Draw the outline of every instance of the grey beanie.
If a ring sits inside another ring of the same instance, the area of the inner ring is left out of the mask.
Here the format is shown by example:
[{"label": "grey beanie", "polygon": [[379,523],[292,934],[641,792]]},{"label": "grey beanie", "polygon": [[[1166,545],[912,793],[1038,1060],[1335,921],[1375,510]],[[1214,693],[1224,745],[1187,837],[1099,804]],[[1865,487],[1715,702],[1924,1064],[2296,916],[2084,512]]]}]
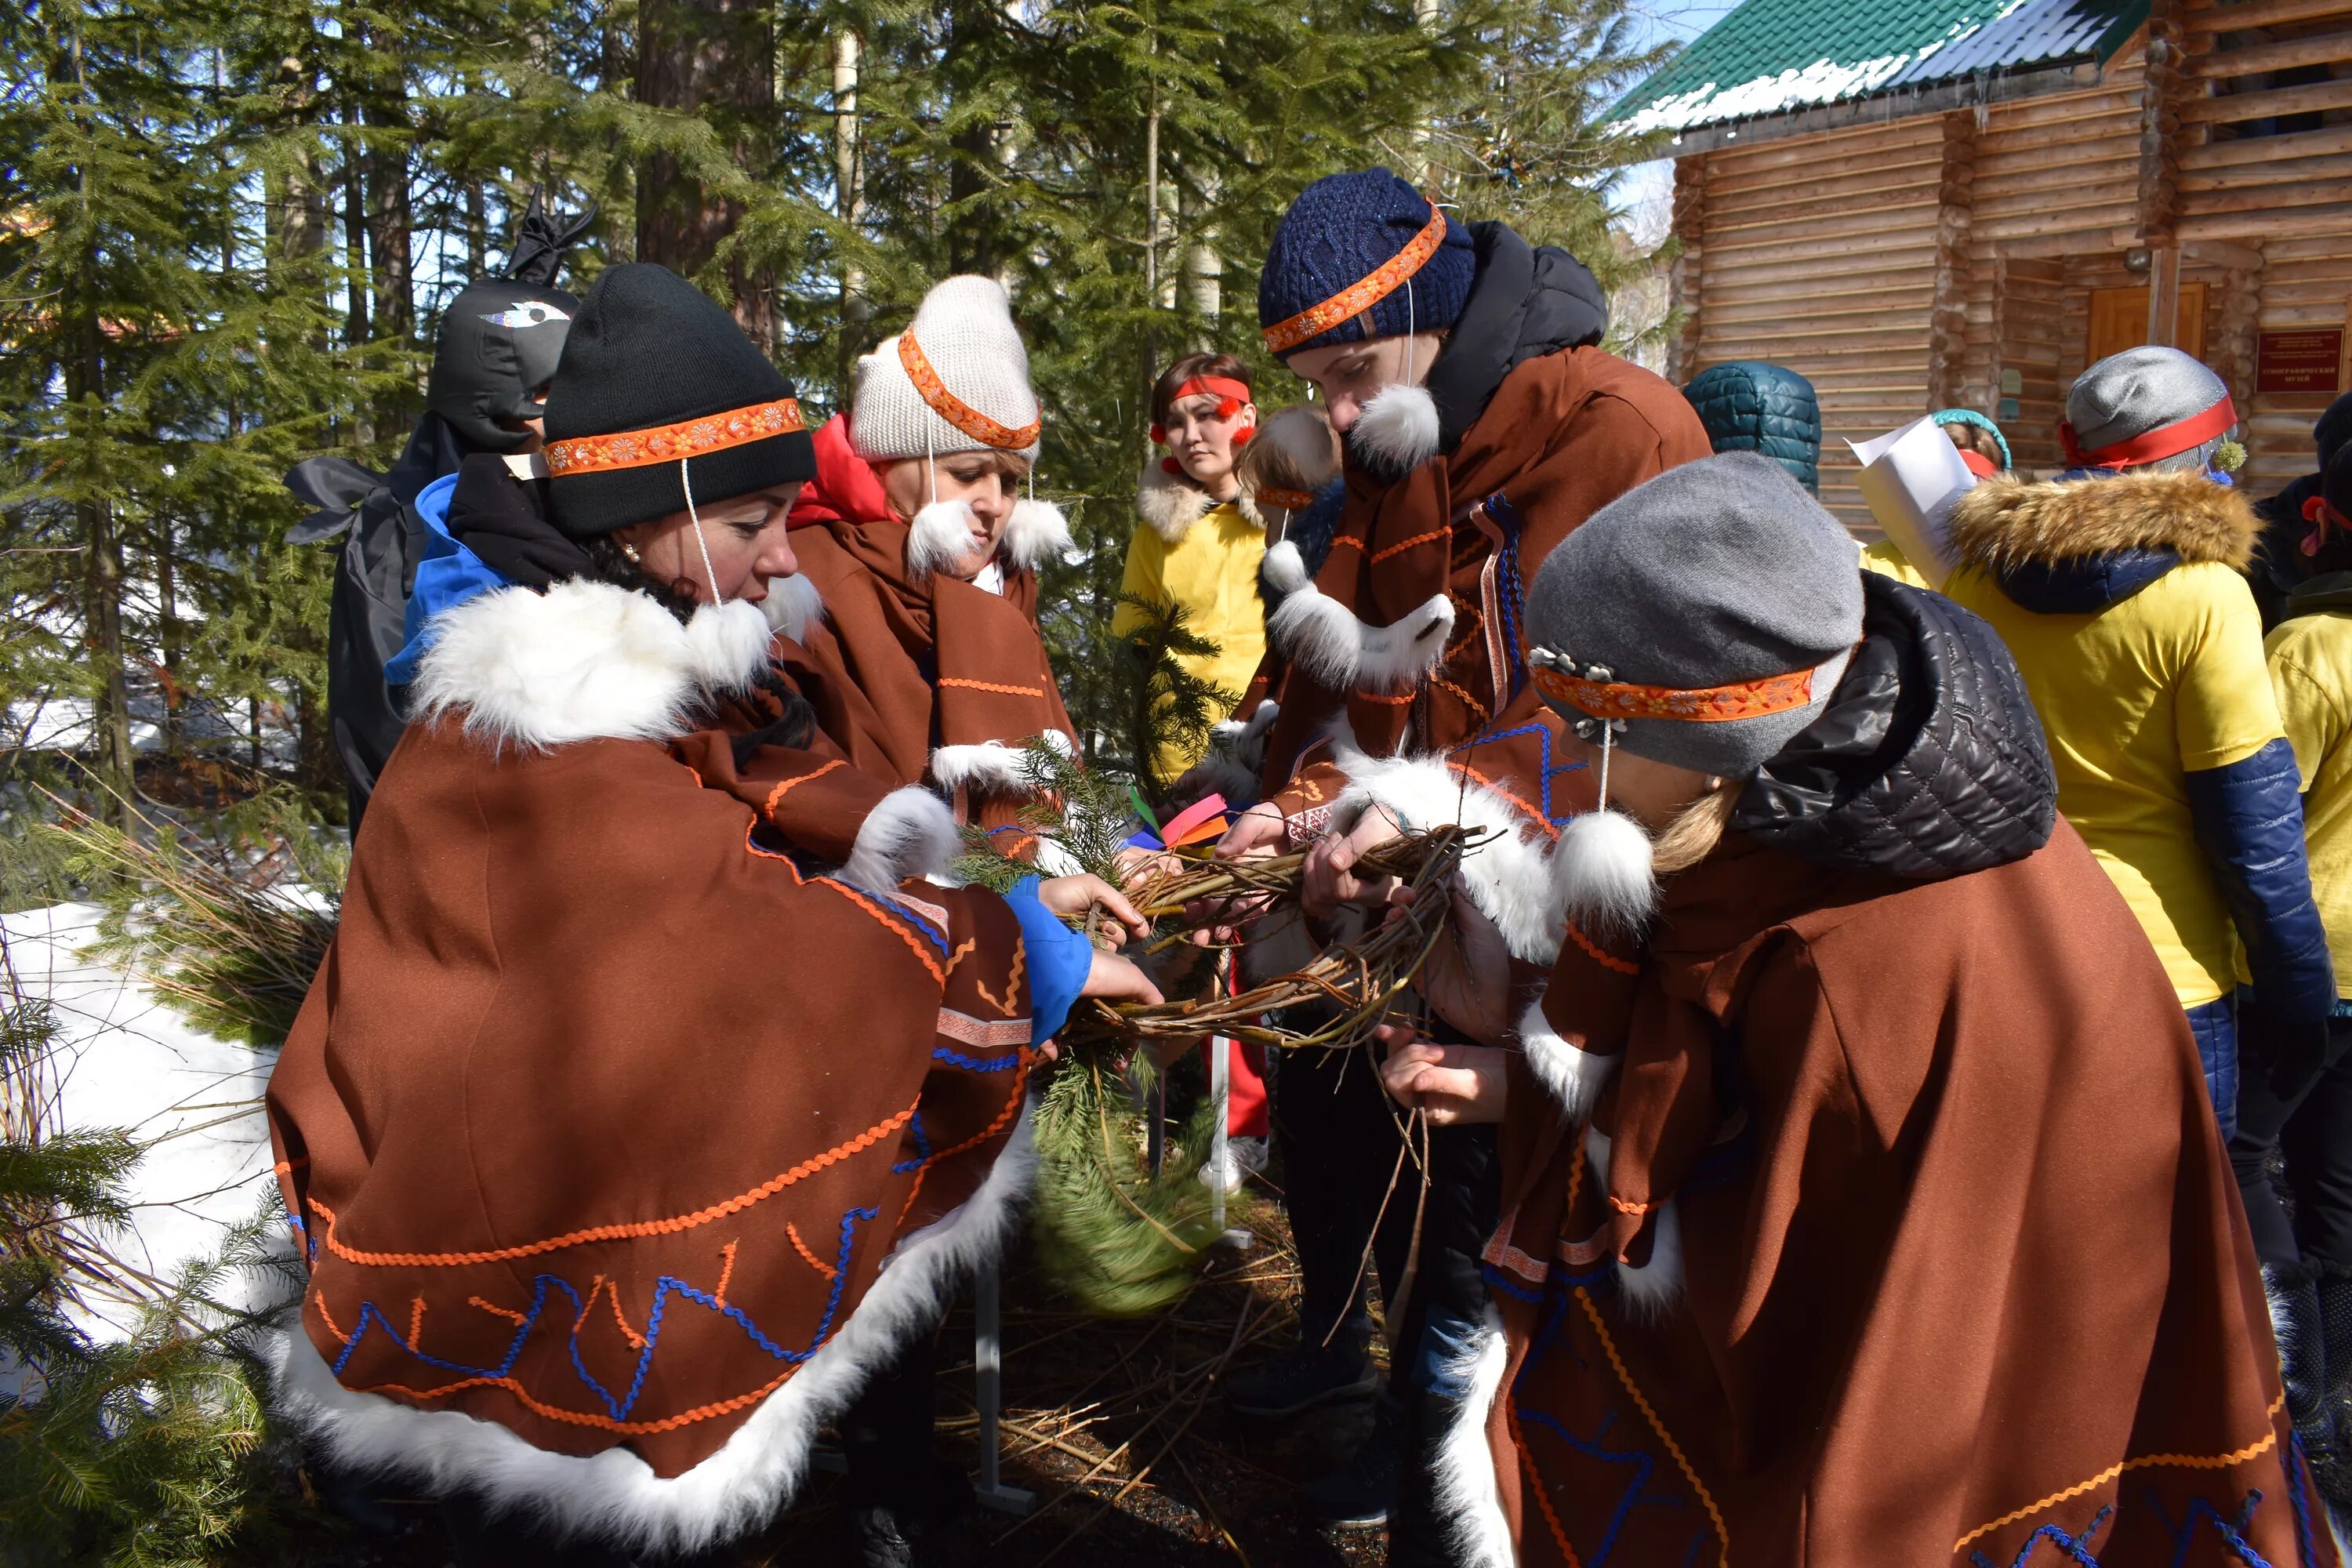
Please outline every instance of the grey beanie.
[{"label": "grey beanie", "polygon": [[[1813,673],[1809,700],[1782,710],[1738,719],[1625,718],[1612,721],[1614,745],[1645,758],[1726,777],[1745,777],[1775,754],[1822,710],[1862,634],[1863,592],[1855,544],[1845,530],[1775,461],[1754,453],[1725,453],[1668,469],[1594,513],[1544,560],[1528,594],[1526,628],[1539,664],[1591,680],[1691,691],[1807,671]],[[1588,739],[1598,737],[1600,720],[1547,690],[1545,699]]]},{"label": "grey beanie", "polygon": [[[2228,386],[2211,369],[2180,349],[2146,344],[2121,352],[2094,363],[2076,379],[2068,392],[2063,433],[2071,464],[2095,463],[2103,450],[2194,416],[2230,401]],[[2196,441],[2183,443],[2176,451],[2132,462],[2129,467],[2196,467],[2227,432],[2217,431]]]}]

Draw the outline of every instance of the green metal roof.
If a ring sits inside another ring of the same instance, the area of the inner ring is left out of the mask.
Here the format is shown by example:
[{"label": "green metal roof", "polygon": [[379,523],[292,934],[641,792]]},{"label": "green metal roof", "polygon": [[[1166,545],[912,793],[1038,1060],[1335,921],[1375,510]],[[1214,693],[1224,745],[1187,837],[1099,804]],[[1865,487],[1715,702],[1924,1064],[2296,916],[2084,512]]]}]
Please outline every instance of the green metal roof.
[{"label": "green metal roof", "polygon": [[1892,92],[1955,79],[2108,58],[2148,15],[2148,0],[1747,0],[1621,100],[1610,116],[1636,129],[1685,129]]}]

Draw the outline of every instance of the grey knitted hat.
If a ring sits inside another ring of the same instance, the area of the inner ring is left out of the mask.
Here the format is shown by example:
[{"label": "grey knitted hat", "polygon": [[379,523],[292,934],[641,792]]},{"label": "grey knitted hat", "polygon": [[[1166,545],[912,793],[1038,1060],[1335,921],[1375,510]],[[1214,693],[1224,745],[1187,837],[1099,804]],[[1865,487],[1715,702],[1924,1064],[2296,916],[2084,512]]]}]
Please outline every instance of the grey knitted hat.
[{"label": "grey knitted hat", "polygon": [[[1862,634],[1863,593],[1855,545],[1843,528],[1775,461],[1754,453],[1726,453],[1669,469],[1594,513],[1544,560],[1528,597],[1527,626],[1540,692],[1586,739],[1598,739],[1600,723],[1588,702],[1605,710],[1622,699],[1638,715],[1611,720],[1613,744],[1643,757],[1726,777],[1746,776],[1776,753],[1822,710]],[[1654,687],[1683,694],[1800,673],[1811,672],[1810,689],[1777,710],[1738,718],[1638,716],[1662,704],[1649,694],[1595,694],[1592,685]]]},{"label": "grey knitted hat", "polygon": [[[2179,348],[2146,344],[2123,351],[2094,363],[2078,377],[2068,392],[2063,433],[2067,442],[2070,463],[2098,462],[2100,454],[2123,443],[2192,418],[2231,402],[2227,385],[2212,370]],[[2226,429],[2179,442],[2174,450],[2132,460],[2128,466],[2174,465],[2167,461],[2218,444]]]}]

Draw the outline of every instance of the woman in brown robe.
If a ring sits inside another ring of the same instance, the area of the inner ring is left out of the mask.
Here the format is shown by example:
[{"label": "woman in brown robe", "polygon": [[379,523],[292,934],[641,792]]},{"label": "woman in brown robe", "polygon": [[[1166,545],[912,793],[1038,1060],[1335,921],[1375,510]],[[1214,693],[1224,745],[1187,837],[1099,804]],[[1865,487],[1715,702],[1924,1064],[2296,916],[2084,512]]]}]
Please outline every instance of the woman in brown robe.
[{"label": "woman in brown robe", "polygon": [[817,433],[818,479],[793,514],[793,547],[821,609],[796,616],[788,663],[827,733],[860,769],[894,784],[932,784],[953,801],[958,818],[1020,837],[1013,818],[1035,793],[1022,749],[1038,738],[1074,754],[1077,741],[1037,630],[1037,568],[1071,547],[1067,526],[1055,508],[1021,496],[1037,453],[1042,420],[1003,289],[989,278],[956,277],[932,289],[908,329],[860,361],[851,411]]},{"label": "woman in brown robe", "polygon": [[[816,1429],[927,1341],[957,1278],[1001,1248],[1031,1167],[1024,1087],[1078,994],[1157,995],[1126,960],[1094,951],[1050,914],[1099,901],[1131,930],[1133,910],[1091,878],[997,896],[930,884],[957,839],[936,798],[883,787],[810,742],[807,708],[772,668],[764,586],[793,570],[783,515],[811,464],[790,387],[719,309],[665,268],[624,265],[604,272],[580,313],[547,407],[549,480],[519,479],[496,457],[467,464],[427,577],[411,724],[375,794],[332,944],[272,1077],[268,1104],[285,1200],[309,1272],[299,1306],[273,1347],[278,1411],[341,1468],[391,1471],[445,1499],[462,1563],[621,1563],[631,1551],[694,1550],[760,1525],[799,1485]],[[927,1415],[899,1452],[850,1457],[882,1516],[856,1528],[893,1538],[912,1531],[932,1474]]]},{"label": "woman in brown robe", "polygon": [[2137,923],[2055,806],[2049,761],[2014,665],[1988,626],[1937,595],[1858,573],[1844,531],[1769,459],[1734,454],[1675,469],[1592,517],[1544,563],[1529,602],[1538,684],[1603,782],[1606,808],[1576,820],[1555,850],[1570,940],[1512,1050],[1398,1041],[1382,1072],[1392,1094],[1439,1120],[1503,1117],[1504,1217],[1485,1255],[1499,1328],[1464,1358],[1471,1413],[1447,1449],[1462,1560],[1472,1563],[2146,1565],[2335,1563],[2284,1408],[2262,1290],[2190,1037]]}]

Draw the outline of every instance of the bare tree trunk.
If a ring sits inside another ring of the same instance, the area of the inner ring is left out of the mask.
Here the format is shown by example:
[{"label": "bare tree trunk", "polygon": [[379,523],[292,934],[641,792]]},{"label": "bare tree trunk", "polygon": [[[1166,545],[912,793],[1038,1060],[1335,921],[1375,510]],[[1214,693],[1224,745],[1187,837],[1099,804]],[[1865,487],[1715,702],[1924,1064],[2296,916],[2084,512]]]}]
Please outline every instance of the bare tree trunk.
[{"label": "bare tree trunk", "polygon": [[[636,98],[655,107],[694,112],[716,105],[721,128],[735,128],[735,156],[741,165],[758,162],[752,125],[764,124],[774,105],[773,42],[767,0],[646,0],[640,5]],[[740,204],[707,193],[667,155],[656,153],[641,165],[637,191],[637,257],[692,275],[707,266],[743,216]],[[772,278],[738,258],[728,267],[735,318],[754,341],[772,350],[776,326]]]},{"label": "bare tree trunk", "polygon": [[[835,39],[832,71],[836,215],[852,232],[861,230],[865,216],[863,149],[858,119],[858,92],[862,70],[862,40],[856,31],[845,28]],[[872,315],[863,269],[844,258],[839,282],[841,327],[837,372],[837,405],[846,407],[855,357],[863,343],[865,329]]]},{"label": "bare tree trunk", "polygon": [[1182,216],[1189,241],[1185,254],[1186,286],[1192,310],[1202,324],[1197,338],[1203,348],[1213,345],[1222,306],[1222,262],[1217,248],[1218,230],[1213,216],[1221,188],[1219,177],[1212,171],[1198,181],[1199,194]]}]

